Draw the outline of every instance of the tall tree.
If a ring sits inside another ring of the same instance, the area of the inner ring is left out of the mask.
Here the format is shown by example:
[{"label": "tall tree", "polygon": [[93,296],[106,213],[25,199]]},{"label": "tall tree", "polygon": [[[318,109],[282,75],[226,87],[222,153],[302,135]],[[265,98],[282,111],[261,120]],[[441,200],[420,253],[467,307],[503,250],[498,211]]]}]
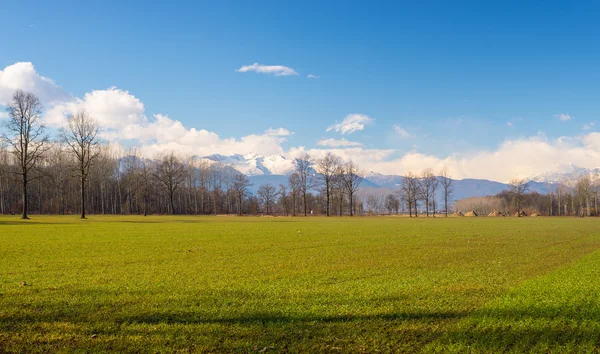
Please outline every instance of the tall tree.
[{"label": "tall tree", "polygon": [[243,199],[248,193],[248,189],[252,184],[249,180],[247,176],[239,172],[234,178],[233,188],[237,199],[238,209],[238,215],[242,215],[242,209]]},{"label": "tall tree", "polygon": [[349,200],[350,212],[350,216],[354,216],[354,202],[353,197],[362,182],[363,178],[358,170],[358,166],[350,160],[344,165],[343,172],[343,183],[348,194]]},{"label": "tall tree", "polygon": [[418,190],[418,184],[419,186],[418,177],[414,174],[410,172],[403,176],[401,188],[402,195],[408,207],[409,211],[409,217],[413,216],[413,207],[415,211],[414,213],[417,217],[417,204],[416,202]]},{"label": "tall tree", "polygon": [[323,184],[324,191],[326,196],[326,215],[330,217],[331,197],[334,186],[334,180],[340,172],[341,164],[341,159],[337,156],[329,152],[321,159],[317,160],[316,170],[322,180]]},{"label": "tall tree", "polygon": [[157,180],[162,183],[166,190],[169,201],[171,214],[175,214],[174,196],[176,191],[185,180],[185,165],[172,153],[167,153],[157,165],[154,175]]},{"label": "tall tree", "polygon": [[2,139],[12,147],[12,152],[18,161],[19,170],[17,173],[21,176],[22,186],[22,219],[28,219],[28,184],[33,178],[31,173],[41,159],[44,154],[50,147],[48,143],[49,139],[44,126],[40,121],[42,109],[42,105],[37,97],[31,93],[27,93],[21,90],[16,90],[11,101],[7,106],[9,116],[8,120],[3,124],[6,131],[2,133]]},{"label": "tall tree", "polygon": [[295,173],[298,179],[298,184],[303,201],[304,216],[307,216],[307,199],[309,191],[314,187],[314,177],[312,168],[313,162],[308,154],[304,154],[304,155],[296,159],[295,164]]},{"label": "tall tree", "polygon": [[[590,198],[592,191],[592,185],[591,180],[589,176],[583,176],[577,180],[576,185],[576,192],[579,205],[579,216],[582,217],[587,213],[587,217],[591,215],[590,206]],[[583,211],[586,210],[586,212]]]},{"label": "tall tree", "polygon": [[444,204],[444,208],[445,216],[448,217],[449,202],[453,193],[454,189],[454,182],[451,178],[448,171],[447,166],[444,166],[440,172],[440,180],[443,191]]},{"label": "tall tree", "polygon": [[292,199],[292,215],[296,216],[297,210],[297,200],[300,194],[301,188],[301,182],[298,173],[294,172],[288,177],[288,181],[290,188],[290,195]]},{"label": "tall tree", "polygon": [[426,216],[429,217],[429,212],[431,204],[436,204],[433,202],[435,197],[435,191],[438,182],[436,177],[431,169],[425,169],[422,173],[419,181],[420,185],[421,199],[425,202]]},{"label": "tall tree", "polygon": [[83,109],[68,117],[68,127],[61,130],[61,136],[63,141],[69,146],[71,151],[75,156],[77,160],[77,171],[80,183],[81,203],[81,218],[86,219],[86,200],[85,187],[90,168],[93,161],[99,154],[97,134],[98,132],[98,126],[94,119]]},{"label": "tall tree", "polygon": [[278,194],[276,187],[269,183],[262,185],[258,189],[257,193],[265,209],[267,215],[270,215],[272,208],[272,206],[276,199]]},{"label": "tall tree", "polygon": [[509,181],[510,189],[513,194],[517,209],[517,214],[520,218],[521,214],[521,206],[523,201],[523,197],[525,193],[528,189],[528,183],[523,179],[515,178]]}]

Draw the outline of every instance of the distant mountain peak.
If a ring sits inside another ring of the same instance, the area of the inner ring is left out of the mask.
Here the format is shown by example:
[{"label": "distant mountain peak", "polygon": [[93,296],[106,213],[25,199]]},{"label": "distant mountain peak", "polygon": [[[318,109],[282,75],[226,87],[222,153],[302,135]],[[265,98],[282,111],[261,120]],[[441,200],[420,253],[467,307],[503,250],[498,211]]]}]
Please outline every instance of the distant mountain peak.
[{"label": "distant mountain peak", "polygon": [[295,161],[282,155],[272,155],[266,156],[256,153],[251,152],[244,155],[239,154],[227,155],[215,154],[203,157],[204,160],[210,162],[217,162],[228,165],[242,173],[249,176],[266,175],[287,175],[293,171]]}]

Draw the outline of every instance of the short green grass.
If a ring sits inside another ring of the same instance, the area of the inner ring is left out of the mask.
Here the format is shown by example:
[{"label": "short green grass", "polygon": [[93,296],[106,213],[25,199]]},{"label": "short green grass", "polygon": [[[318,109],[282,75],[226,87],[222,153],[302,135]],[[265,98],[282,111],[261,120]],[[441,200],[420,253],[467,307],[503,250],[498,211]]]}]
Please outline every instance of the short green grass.
[{"label": "short green grass", "polygon": [[0,216],[0,352],[461,352],[598,352],[600,348],[600,220],[589,218],[396,218],[390,217],[344,218],[166,217],[115,217],[91,216],[88,221],[69,216],[58,217],[38,216],[27,222]]}]

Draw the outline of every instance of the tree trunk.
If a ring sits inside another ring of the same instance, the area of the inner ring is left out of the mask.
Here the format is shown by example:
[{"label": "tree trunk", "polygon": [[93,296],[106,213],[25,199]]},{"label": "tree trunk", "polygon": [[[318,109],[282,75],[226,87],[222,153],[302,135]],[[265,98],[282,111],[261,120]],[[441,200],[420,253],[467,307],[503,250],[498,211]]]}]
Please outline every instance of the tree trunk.
[{"label": "tree trunk", "polygon": [[81,219],[85,219],[86,218],[85,199],[85,179],[82,175],[81,182]]},{"label": "tree trunk", "polygon": [[28,216],[28,204],[27,185],[27,173],[23,173],[23,200],[22,219],[29,219]]}]

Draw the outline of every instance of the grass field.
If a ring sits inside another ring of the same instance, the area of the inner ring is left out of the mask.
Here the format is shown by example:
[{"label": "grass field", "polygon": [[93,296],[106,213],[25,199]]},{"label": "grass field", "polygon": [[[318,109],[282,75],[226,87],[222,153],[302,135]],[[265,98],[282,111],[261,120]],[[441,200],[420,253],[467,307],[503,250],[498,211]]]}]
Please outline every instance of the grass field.
[{"label": "grass field", "polygon": [[107,352],[472,352],[596,352],[600,350],[600,219],[588,218],[358,218],[116,217],[93,216],[83,221],[71,216],[58,217],[34,216],[32,221],[22,222],[15,217],[0,217],[0,352],[52,352],[56,351]]}]

